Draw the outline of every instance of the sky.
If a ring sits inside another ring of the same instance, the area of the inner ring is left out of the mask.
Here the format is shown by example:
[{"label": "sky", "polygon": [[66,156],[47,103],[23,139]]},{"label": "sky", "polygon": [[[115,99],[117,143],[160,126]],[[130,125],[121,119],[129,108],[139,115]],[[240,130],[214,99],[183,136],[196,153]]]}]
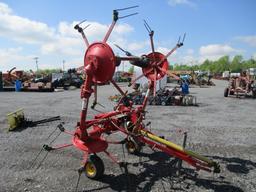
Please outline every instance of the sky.
[{"label": "sky", "polygon": [[123,8],[135,5],[140,6],[137,8],[119,12],[120,16],[138,12],[138,14],[133,16],[118,20],[113,32],[108,42],[113,49],[116,55],[125,55],[112,44],[116,44],[136,55],[148,54],[151,51],[148,33],[143,24],[144,18],[154,31],[154,41],[156,50],[164,54],[171,50],[175,45],[179,37],[185,33],[187,33],[184,45],[168,58],[170,64],[172,65],[176,63],[192,65],[201,63],[206,59],[216,60],[224,55],[228,55],[232,58],[235,55],[240,54],[246,59],[253,57],[256,58],[256,0],[128,0],[92,0],[72,0],[74,1],[62,0],[0,0],[0,71],[6,71],[14,67],[23,70],[36,70],[35,57],[38,57],[38,65],[39,69],[53,68],[63,68],[63,62],[65,69],[78,67],[83,65],[83,59],[86,48],[81,36],[78,32],[74,30],[74,25],[85,19],[87,20],[82,26],[91,25],[85,29],[85,33],[90,43],[102,41],[112,21],[112,15],[113,9]]}]

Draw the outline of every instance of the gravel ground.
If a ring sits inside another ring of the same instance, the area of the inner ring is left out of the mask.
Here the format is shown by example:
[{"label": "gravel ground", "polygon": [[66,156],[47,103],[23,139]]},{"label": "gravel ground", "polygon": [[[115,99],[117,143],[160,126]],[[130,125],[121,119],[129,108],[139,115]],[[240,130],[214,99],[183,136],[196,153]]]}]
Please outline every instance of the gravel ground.
[{"label": "gravel ground", "polygon": [[[201,171],[197,172],[191,167],[183,163],[184,167],[181,171],[180,176],[176,175],[175,159],[160,152],[155,152],[145,147],[140,156],[128,155],[126,151],[123,155],[122,147],[118,145],[110,146],[109,149],[119,160],[127,162],[127,168],[128,172],[113,163],[103,154],[99,154],[105,165],[105,176],[99,181],[91,180],[82,175],[77,191],[170,191],[233,192],[252,192],[256,190],[256,100],[248,98],[223,98],[223,91],[227,81],[215,81],[216,86],[208,88],[192,88],[191,93],[197,97],[200,107],[162,106],[149,106],[146,122],[151,121],[152,131],[167,138],[181,145],[183,136],[179,131],[188,131],[188,137],[187,148],[209,157],[219,162],[221,166],[221,174],[212,174]],[[57,151],[50,152],[45,160],[40,166],[40,157],[33,167],[32,162],[44,143],[49,143],[48,135],[53,131],[59,122],[53,122],[13,132],[7,132],[6,114],[19,108],[23,108],[27,117],[33,120],[38,120],[49,117],[60,115],[66,129],[73,130],[79,118],[81,103],[79,90],[49,93],[0,92],[0,192],[35,191],[39,192],[50,191],[74,191],[78,176],[77,170],[81,165],[82,153],[72,147]],[[99,110],[107,111],[112,109],[114,105],[106,98],[116,93],[110,84],[99,88],[99,102],[103,104],[105,108],[98,107]],[[62,134],[53,144],[70,143],[70,136]],[[90,111],[88,116],[93,116],[96,112]],[[121,137],[117,134],[112,137]]]}]

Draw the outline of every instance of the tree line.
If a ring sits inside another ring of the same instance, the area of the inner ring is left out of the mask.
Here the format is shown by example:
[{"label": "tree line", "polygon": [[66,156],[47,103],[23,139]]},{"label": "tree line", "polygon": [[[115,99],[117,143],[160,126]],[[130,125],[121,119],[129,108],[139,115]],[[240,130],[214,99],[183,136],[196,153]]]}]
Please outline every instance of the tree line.
[{"label": "tree line", "polygon": [[218,73],[219,74],[225,71],[229,71],[235,73],[242,72],[240,71],[245,70],[249,68],[256,68],[256,60],[253,58],[246,60],[245,61],[241,55],[237,55],[232,59],[231,60],[229,56],[224,56],[215,61],[208,60],[208,59],[204,61],[201,65],[192,65],[194,66],[187,65],[181,64],[183,65],[175,64],[174,67],[171,67],[170,70],[189,70],[198,71],[196,70],[205,71],[209,71],[216,74]]}]

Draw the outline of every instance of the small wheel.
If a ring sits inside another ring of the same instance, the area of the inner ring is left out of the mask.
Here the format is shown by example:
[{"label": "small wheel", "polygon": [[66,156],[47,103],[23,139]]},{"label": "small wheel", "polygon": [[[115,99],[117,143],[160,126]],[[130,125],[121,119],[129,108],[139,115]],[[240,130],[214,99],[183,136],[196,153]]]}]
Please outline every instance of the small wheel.
[{"label": "small wheel", "polygon": [[91,179],[97,179],[102,177],[104,173],[105,168],[104,167],[103,160],[102,162],[101,158],[96,155],[91,155],[88,161],[85,165],[85,172],[87,177]]},{"label": "small wheel", "polygon": [[136,141],[132,140],[128,140],[126,143],[126,148],[128,152],[128,153],[133,154],[137,154],[141,151],[141,147]]},{"label": "small wheel", "polygon": [[224,93],[224,97],[228,97],[229,89],[230,88],[225,88]]},{"label": "small wheel", "polygon": [[162,106],[166,106],[166,102],[164,101],[162,101],[161,104]]}]

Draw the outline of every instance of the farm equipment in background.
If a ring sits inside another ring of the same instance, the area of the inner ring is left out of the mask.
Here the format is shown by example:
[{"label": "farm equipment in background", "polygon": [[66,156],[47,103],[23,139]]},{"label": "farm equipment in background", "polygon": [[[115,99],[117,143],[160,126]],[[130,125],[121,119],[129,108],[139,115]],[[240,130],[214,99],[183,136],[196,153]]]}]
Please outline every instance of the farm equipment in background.
[{"label": "farm equipment in background", "polygon": [[[62,145],[55,146],[44,145],[43,147],[47,152],[73,146],[83,152],[83,165],[78,171],[79,175],[77,185],[78,186],[81,173],[85,173],[89,179],[98,179],[104,175],[104,163],[97,154],[101,152],[105,153],[109,158],[122,167],[124,164],[116,159],[111,153],[107,151],[109,144],[125,144],[128,152],[133,153],[139,152],[142,146],[147,145],[155,150],[157,149],[164,152],[169,155],[176,157],[186,162],[198,170],[203,170],[218,173],[221,171],[218,163],[205,157],[184,148],[156,135],[150,131],[144,121],[146,117],[146,105],[151,91],[155,97],[156,81],[164,77],[168,68],[168,63],[167,58],[177,49],[183,45],[185,35],[182,41],[179,39],[175,47],[165,55],[159,52],[156,52],[154,48],[153,37],[154,32],[150,28],[146,22],[144,24],[149,33],[152,53],[145,54],[140,57],[131,55],[132,56],[120,57],[115,55],[112,48],[106,43],[118,19],[124,18],[138,13],[135,13],[124,16],[119,16],[119,11],[121,11],[137,7],[137,6],[121,9],[113,10],[113,21],[108,30],[103,40],[95,43],[89,44],[80,23],[75,26],[76,30],[81,33],[87,49],[84,58],[84,68],[86,75],[86,79],[81,88],[82,108],[79,121],[74,132],[66,131],[62,125],[59,126],[60,131],[72,135],[71,143]],[[127,98],[127,94],[112,80],[116,67],[122,61],[130,61],[131,64],[142,68],[143,76],[146,76],[149,82],[149,86],[141,106],[134,107],[132,102]],[[113,110],[105,113],[100,113],[94,116],[94,118],[87,120],[87,114],[90,95],[94,93],[95,98],[91,107],[93,110],[97,105],[97,85],[108,82],[111,82],[116,89],[118,90],[122,97]],[[118,132],[124,136],[122,140],[118,141],[111,141],[105,136]]]},{"label": "farm equipment in background", "polygon": [[2,73],[2,81],[3,91],[14,91],[15,89],[15,83],[17,80],[24,81],[28,79],[29,79],[29,74],[21,70],[16,70],[16,67],[13,67],[13,68],[6,72],[7,73]]},{"label": "farm equipment in background", "polygon": [[54,89],[51,82],[51,74],[49,74],[41,73],[40,75],[35,73],[34,71],[30,70],[31,76],[31,78],[23,82],[21,91],[32,92],[53,92],[54,90]]},{"label": "farm equipment in background", "polygon": [[7,72],[2,74],[3,83],[3,87],[8,87],[13,86],[14,88],[15,80],[16,80],[20,78],[21,77],[17,76],[17,75],[21,73],[19,73],[16,75],[16,72],[15,71],[16,67],[14,67],[8,71]]},{"label": "farm equipment in background", "polygon": [[54,90],[54,88],[53,88],[51,83],[49,82],[45,83],[41,82],[33,83],[35,82],[25,82],[24,81],[23,86],[21,90],[27,92],[53,92]]},{"label": "farm equipment in background", "polygon": [[155,97],[150,97],[149,100],[149,105],[160,105],[165,106],[169,105],[186,106],[197,106],[197,102],[196,97],[188,94],[184,94],[180,91],[178,87],[176,87],[171,90],[170,90],[167,88],[161,89],[157,92]]},{"label": "farm equipment in background", "polygon": [[200,87],[209,86],[215,86],[214,82],[211,80],[213,76],[208,72],[196,71],[171,71],[169,70],[167,75],[168,75],[171,80],[169,81],[177,80],[179,85],[180,81],[181,80],[186,81],[191,85],[196,85]]},{"label": "farm equipment in background", "polygon": [[172,70],[168,70],[167,77],[168,75],[168,82],[170,83],[174,81],[177,81],[178,85],[179,84],[181,79],[185,80],[189,82],[190,82],[191,78],[192,78],[191,74],[193,73],[192,71],[182,70],[183,71]]},{"label": "farm equipment in background", "polygon": [[240,97],[238,96],[244,95],[242,96],[247,96],[251,95],[254,98],[256,98],[256,83],[254,79],[252,79],[245,71],[241,73],[241,76],[235,77],[231,77],[229,81],[229,85],[224,90],[224,97],[233,96]]},{"label": "farm equipment in background", "polygon": [[[22,91],[31,92],[29,91],[36,92],[53,92],[55,88],[60,87],[67,89],[72,86],[77,87],[75,88],[80,88],[84,80],[83,79],[83,72],[80,68],[76,69],[69,69],[67,72],[53,73],[48,74],[48,73],[39,72],[37,73],[31,70],[27,72],[20,70],[15,70],[16,68],[15,67],[6,73],[2,73],[2,79],[1,77],[3,87],[2,90],[5,91]],[[19,81],[19,90],[16,89],[17,81]]]},{"label": "farm equipment in background", "polygon": [[204,86],[215,86],[215,84],[211,81],[213,80],[211,80],[213,76],[209,73],[211,72],[207,72],[195,71],[194,74],[195,72],[195,76],[193,78],[192,83],[201,87]]},{"label": "farm equipment in background", "polygon": [[37,79],[35,74],[31,69],[30,72],[26,72],[22,70],[16,70],[16,67],[14,67],[6,73],[3,73],[2,75],[3,87],[3,91],[49,91],[53,91],[51,83],[51,76],[47,75],[43,75],[42,77],[38,78]]},{"label": "farm equipment in background", "polygon": [[[151,105],[157,105],[168,106],[172,105],[183,106],[197,106],[197,101],[196,97],[188,94],[183,94],[178,87],[171,89],[167,87],[166,87],[159,89],[156,93],[155,97],[154,98],[153,93],[151,93],[148,99],[148,104]],[[138,90],[134,90],[136,91],[127,94],[127,98],[131,100],[132,101],[134,105],[142,105],[145,97],[146,92],[142,92]],[[115,95],[109,97],[109,100],[116,102],[120,102],[119,101],[122,97],[122,95]]]},{"label": "farm equipment in background", "polygon": [[211,80],[213,76],[211,75],[209,71],[208,72],[204,71],[191,71],[191,73],[187,74],[180,74],[181,79],[186,80],[188,81],[190,85],[196,85],[200,87],[211,86],[215,86],[215,85],[212,80]]},{"label": "farm equipment in background", "polygon": [[52,83],[54,88],[64,87],[62,88],[67,89],[69,88],[67,87],[75,86],[73,87],[80,88],[84,81],[82,77],[82,74],[79,73],[77,69],[73,68],[74,69],[70,69],[66,72],[60,73],[53,73],[52,76]]}]

